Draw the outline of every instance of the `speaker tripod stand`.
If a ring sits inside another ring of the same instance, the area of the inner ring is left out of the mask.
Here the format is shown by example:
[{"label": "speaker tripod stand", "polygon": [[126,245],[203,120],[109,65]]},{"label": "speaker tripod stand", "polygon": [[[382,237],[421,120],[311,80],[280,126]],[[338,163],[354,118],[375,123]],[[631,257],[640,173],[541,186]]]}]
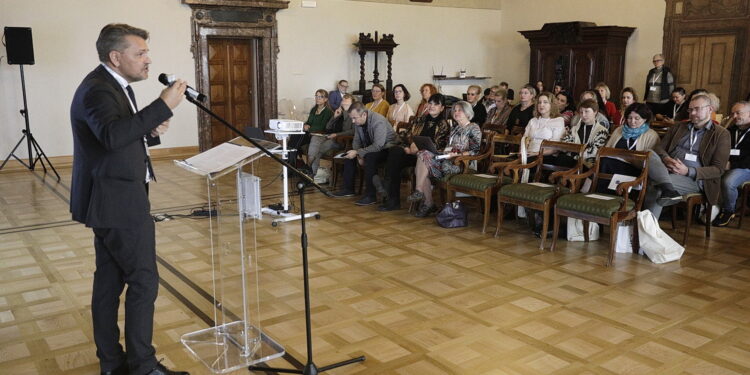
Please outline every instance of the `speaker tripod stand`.
[{"label": "speaker tripod stand", "polygon": [[[23,109],[19,110],[25,121],[25,129],[22,130],[23,135],[1,165],[0,170],[2,170],[10,159],[12,157],[28,169],[33,171],[38,161],[41,166],[46,176],[47,170],[46,163],[56,176],[58,182],[62,179],[52,164],[31,132],[28,111],[23,65],[19,65],[21,78],[23,101]],[[25,139],[26,140],[28,153],[28,163],[24,162],[20,157],[15,154],[18,149]]]}]

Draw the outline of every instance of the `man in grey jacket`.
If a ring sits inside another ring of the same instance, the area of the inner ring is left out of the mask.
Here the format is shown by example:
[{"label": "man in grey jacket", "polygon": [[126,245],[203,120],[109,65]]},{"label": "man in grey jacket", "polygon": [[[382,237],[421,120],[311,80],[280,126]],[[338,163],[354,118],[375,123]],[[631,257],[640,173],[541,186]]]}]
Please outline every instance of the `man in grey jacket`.
[{"label": "man in grey jacket", "polygon": [[396,135],[387,119],[379,114],[365,109],[364,104],[358,102],[351,105],[348,112],[354,127],[354,137],[351,150],[346,153],[343,173],[344,179],[343,189],[333,194],[338,197],[347,197],[354,196],[354,178],[358,165],[364,167],[365,192],[363,197],[354,203],[363,206],[377,203],[376,190],[372,180],[377,171],[378,163],[386,160],[388,154],[387,149],[395,144]]}]

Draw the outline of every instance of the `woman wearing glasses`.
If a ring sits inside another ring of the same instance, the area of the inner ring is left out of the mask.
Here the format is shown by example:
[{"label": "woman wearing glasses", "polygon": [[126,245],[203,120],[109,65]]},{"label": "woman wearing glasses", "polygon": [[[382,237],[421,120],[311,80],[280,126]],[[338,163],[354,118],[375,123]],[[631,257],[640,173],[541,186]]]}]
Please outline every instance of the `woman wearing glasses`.
[{"label": "woman wearing glasses", "polygon": [[409,122],[410,117],[414,115],[414,111],[407,102],[410,98],[409,92],[403,84],[397,84],[393,89],[392,93],[396,103],[390,105],[388,112],[386,117],[393,126],[396,132],[396,127],[399,122]]}]

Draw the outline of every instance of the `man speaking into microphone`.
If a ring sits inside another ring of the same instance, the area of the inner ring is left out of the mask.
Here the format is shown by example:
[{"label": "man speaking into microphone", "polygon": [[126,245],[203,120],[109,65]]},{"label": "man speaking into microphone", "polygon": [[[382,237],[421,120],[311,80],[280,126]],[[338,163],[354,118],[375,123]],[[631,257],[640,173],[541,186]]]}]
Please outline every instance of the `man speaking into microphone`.
[{"label": "man speaking into microphone", "polygon": [[[93,229],[96,263],[92,295],[92,314],[94,337],[102,374],[188,374],[169,370],[157,362],[152,344],[154,304],[158,291],[158,275],[155,257],[155,234],[148,196],[148,183],[156,179],[147,150],[148,146],[159,144],[159,136],[168,130],[168,123],[186,90],[185,81],[177,80],[149,104],[139,109],[130,84],[148,78],[149,59],[147,42],[149,32],[124,24],[109,24],[102,29],[96,42],[100,65],[87,75],[76,90],[71,107],[71,122],[74,141],[74,154],[70,206],[73,219]],[[119,343],[118,310],[124,285],[128,286],[125,298],[125,351]]]}]

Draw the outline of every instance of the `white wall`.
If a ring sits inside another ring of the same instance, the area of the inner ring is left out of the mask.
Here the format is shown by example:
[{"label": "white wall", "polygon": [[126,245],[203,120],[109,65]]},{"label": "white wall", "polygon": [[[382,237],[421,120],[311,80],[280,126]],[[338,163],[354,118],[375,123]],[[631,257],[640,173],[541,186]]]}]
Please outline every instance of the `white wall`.
[{"label": "white wall", "polygon": [[[415,107],[419,99],[418,87],[425,82],[431,82],[432,67],[454,76],[458,69],[465,67],[470,75],[485,75],[494,77],[491,81],[479,82],[484,86],[504,80],[517,88],[528,80],[529,43],[516,31],[540,28],[545,22],[590,21],[602,25],[634,26],[638,28],[630,39],[626,59],[625,84],[640,88],[653,54],[661,49],[664,0],[601,0],[593,3],[574,0],[559,0],[552,2],[542,0],[504,1],[501,10],[454,8],[386,4],[340,0],[318,0],[316,8],[300,8],[301,0],[291,0],[288,9],[279,11],[278,99],[287,98],[296,104],[299,113],[318,88],[332,89],[338,79],[346,78],[355,89],[359,78],[359,58],[354,47],[359,32],[393,33],[398,44],[393,59],[394,84],[403,82],[413,93],[411,103]],[[69,106],[75,89],[81,80],[98,63],[94,43],[101,27],[110,22],[125,22],[151,31],[151,79],[133,85],[142,106],[162,90],[155,76],[162,72],[169,72],[193,82],[195,76],[190,44],[190,9],[178,0],[132,0],[127,2],[107,0],[0,0],[0,26],[32,26],[36,64],[25,67],[30,117],[33,131],[45,151],[51,156],[72,154],[72,140],[69,121]],[[9,66],[4,59],[0,66],[0,154],[5,157],[20,136],[24,122],[18,111],[22,105],[18,65]],[[196,108],[184,102],[176,111],[171,130],[163,139],[162,147],[197,146]],[[443,92],[459,96],[470,82],[443,83]],[[383,81],[387,72],[383,53],[379,68]],[[373,63],[369,54],[366,69],[370,80]]]},{"label": "white wall", "polygon": [[661,0],[601,0],[597,1],[563,0],[548,1],[544,0],[528,0],[518,1],[504,1],[501,21],[502,41],[498,47],[507,52],[502,55],[503,77],[516,89],[529,81],[529,63],[530,51],[528,41],[518,31],[540,29],[545,23],[577,21],[593,22],[600,26],[624,26],[637,28],[629,38],[626,54],[624,85],[633,87],[642,99],[646,75],[649,69],[653,68],[652,55],[661,52],[663,33],[663,25],[666,2]]},{"label": "white wall", "polygon": [[[503,53],[497,47],[501,37],[499,24],[501,12],[497,10],[433,7],[385,4],[339,0],[317,1],[317,8],[301,8],[299,0],[291,0],[289,9],[279,12],[279,99],[292,99],[300,112],[305,105],[311,106],[313,93],[320,87],[331,91],[339,79],[348,79],[352,91],[358,87],[359,75],[359,56],[353,44],[358,40],[358,32],[394,34],[394,41],[400,45],[394,49],[393,64],[394,85],[402,82],[412,94],[411,104],[415,107],[421,99],[418,90],[422,83],[432,82],[433,66],[439,72],[442,66],[446,75],[455,75],[461,67],[465,67],[470,75],[498,77],[503,68],[497,63]],[[444,83],[443,92],[459,96],[471,82],[455,81],[450,84]],[[383,85],[386,78],[386,55],[381,53],[378,67]],[[366,58],[366,80],[372,80],[373,56],[371,52]],[[478,82],[486,87],[490,81]]]},{"label": "white wall", "polygon": [[[118,1],[90,0],[60,1],[38,0],[1,0],[0,5],[0,27],[9,26],[31,27],[34,45],[35,65],[24,66],[29,114],[32,131],[48,156],[71,155],[73,149],[69,115],[69,109],[75,89],[86,74],[98,65],[95,42],[101,28],[107,23],[121,22],[144,28],[151,33],[149,44],[152,63],[149,80],[133,84],[140,107],[146,105],[157,96],[163,87],[156,79],[160,72],[170,72],[192,81],[195,77],[193,59],[190,50],[190,9],[176,0],[165,1],[141,0]],[[24,121],[17,111],[23,106],[19,68],[3,59],[0,67],[0,154],[7,155],[20,137]],[[197,145],[197,122],[194,106],[184,102],[175,112],[169,133],[162,138],[162,147]],[[2,48],[0,56],[7,52]]]}]

